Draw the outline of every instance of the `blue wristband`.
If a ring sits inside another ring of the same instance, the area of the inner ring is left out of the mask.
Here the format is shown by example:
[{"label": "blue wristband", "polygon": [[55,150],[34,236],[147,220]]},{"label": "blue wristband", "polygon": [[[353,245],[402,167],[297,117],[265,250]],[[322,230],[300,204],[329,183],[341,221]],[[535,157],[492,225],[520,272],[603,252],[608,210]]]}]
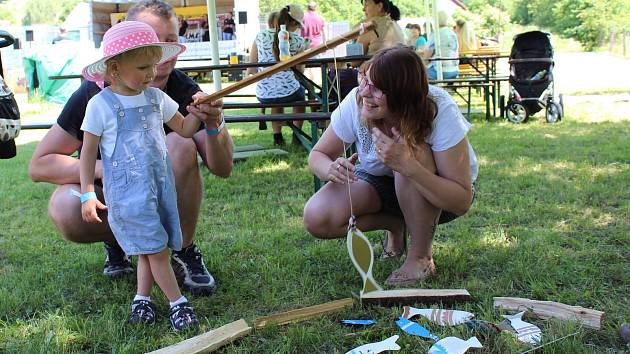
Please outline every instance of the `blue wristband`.
[{"label": "blue wristband", "polygon": [[224,127],[225,125],[225,120],[222,118],[220,125],[217,128],[213,129],[208,129],[206,126],[206,131],[207,135],[218,135]]},{"label": "blue wristband", "polygon": [[85,203],[87,201],[92,199],[96,199],[97,197],[95,192],[87,192],[83,194],[80,197],[81,204]]}]

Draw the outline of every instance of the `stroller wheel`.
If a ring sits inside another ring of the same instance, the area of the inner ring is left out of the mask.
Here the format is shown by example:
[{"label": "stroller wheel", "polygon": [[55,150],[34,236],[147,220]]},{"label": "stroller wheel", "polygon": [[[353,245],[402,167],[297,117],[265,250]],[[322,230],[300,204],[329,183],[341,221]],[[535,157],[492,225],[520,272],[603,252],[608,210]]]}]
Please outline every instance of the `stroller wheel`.
[{"label": "stroller wheel", "polygon": [[554,102],[549,102],[547,106],[546,113],[546,121],[549,123],[555,123],[561,119],[561,110],[560,105]]},{"label": "stroller wheel", "polygon": [[526,108],[520,103],[511,102],[513,103],[509,103],[506,112],[506,116],[509,121],[515,123],[523,123],[528,121],[529,115]]},{"label": "stroller wheel", "polygon": [[559,98],[560,114],[560,119],[564,118],[565,114],[565,109],[563,101],[563,95],[561,94],[559,94]]}]

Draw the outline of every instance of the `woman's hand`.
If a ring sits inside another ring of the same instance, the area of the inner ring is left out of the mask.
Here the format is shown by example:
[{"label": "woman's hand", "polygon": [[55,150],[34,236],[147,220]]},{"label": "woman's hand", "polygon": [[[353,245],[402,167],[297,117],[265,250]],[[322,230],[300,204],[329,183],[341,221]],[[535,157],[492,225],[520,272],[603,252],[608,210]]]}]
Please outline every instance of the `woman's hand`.
[{"label": "woman's hand", "polygon": [[432,173],[436,170],[432,152],[428,144],[424,143],[418,146],[409,147],[404,139],[396,128],[391,129],[392,135],[392,139],[377,128],[372,128],[372,139],[378,159],[393,170],[407,176],[411,175],[414,166],[412,162],[417,162],[423,167],[429,169]]},{"label": "woman's hand", "polygon": [[330,163],[327,174],[327,180],[334,183],[338,183],[343,184],[356,182],[357,178],[354,173],[355,169],[355,164],[358,158],[358,154],[354,153],[350,158],[340,157]]}]

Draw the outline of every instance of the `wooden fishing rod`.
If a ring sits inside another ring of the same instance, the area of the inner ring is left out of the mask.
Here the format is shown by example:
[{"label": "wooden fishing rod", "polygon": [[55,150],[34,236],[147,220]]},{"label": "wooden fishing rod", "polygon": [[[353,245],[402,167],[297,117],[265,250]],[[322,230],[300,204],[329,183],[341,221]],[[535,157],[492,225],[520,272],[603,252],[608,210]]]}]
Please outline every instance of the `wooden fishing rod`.
[{"label": "wooden fishing rod", "polygon": [[312,49],[305,51],[293,57],[289,60],[280,62],[266,69],[244,79],[230,86],[194,101],[191,105],[196,105],[204,103],[210,103],[229,94],[272,75],[278,72],[286,70],[307,60],[312,57],[324,52],[329,49],[333,48],[347,41],[355,38],[364,33],[375,29],[375,24],[372,22],[368,22],[364,26],[345,33]]}]

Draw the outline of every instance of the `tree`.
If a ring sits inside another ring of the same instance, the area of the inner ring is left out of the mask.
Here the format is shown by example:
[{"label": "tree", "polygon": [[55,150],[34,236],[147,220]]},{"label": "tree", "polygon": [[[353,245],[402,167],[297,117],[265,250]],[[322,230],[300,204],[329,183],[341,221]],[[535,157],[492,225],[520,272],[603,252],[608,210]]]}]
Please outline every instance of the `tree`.
[{"label": "tree", "polygon": [[28,0],[25,6],[25,13],[22,22],[23,25],[42,24],[49,24],[56,25],[61,24],[76,5],[82,1],[80,0]]}]

